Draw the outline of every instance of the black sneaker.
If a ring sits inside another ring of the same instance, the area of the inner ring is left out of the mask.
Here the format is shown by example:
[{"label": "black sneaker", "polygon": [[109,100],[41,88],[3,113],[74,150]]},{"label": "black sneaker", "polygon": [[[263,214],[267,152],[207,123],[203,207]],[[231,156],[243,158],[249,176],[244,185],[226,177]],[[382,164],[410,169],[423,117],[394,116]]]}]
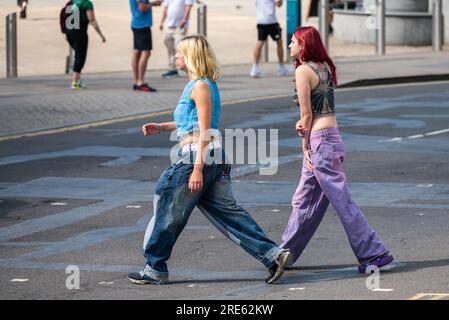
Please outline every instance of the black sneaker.
[{"label": "black sneaker", "polygon": [[179,77],[179,74],[177,70],[170,70],[165,73],[161,75],[163,76],[161,77],[166,78],[172,78]]},{"label": "black sneaker", "polygon": [[157,92],[157,89],[153,87],[151,87],[147,84],[145,83],[141,85],[138,85],[135,89],[135,91],[152,92]]},{"label": "black sneaker", "polygon": [[150,277],[142,271],[138,272],[134,272],[129,274],[128,277],[130,281],[136,284],[142,285],[147,284],[152,284],[159,285],[168,283],[168,279],[155,279]]},{"label": "black sneaker", "polygon": [[[133,89],[134,91],[139,89],[139,85],[135,84],[133,84]],[[148,83],[144,83],[142,84],[148,86]]]},{"label": "black sneaker", "polygon": [[283,249],[276,259],[275,264],[271,267],[269,269],[269,274],[265,281],[268,284],[274,283],[276,281],[281,277],[284,271],[285,266],[288,265],[291,255],[289,250]]}]

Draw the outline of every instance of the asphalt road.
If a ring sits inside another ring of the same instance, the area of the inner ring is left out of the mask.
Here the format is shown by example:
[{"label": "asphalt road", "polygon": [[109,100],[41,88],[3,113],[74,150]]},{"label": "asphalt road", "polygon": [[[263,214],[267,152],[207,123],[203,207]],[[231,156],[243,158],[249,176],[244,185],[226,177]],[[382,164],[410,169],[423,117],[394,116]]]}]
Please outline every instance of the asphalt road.
[{"label": "asphalt road", "polygon": [[[169,152],[174,144],[167,134],[149,138],[141,136],[140,127],[145,121],[170,121],[170,113],[147,119],[122,122],[80,130],[0,142],[0,299],[347,299],[449,299],[449,82],[338,90],[336,94],[338,118],[346,149],[345,168],[353,198],[360,206],[371,224],[394,255],[396,261],[376,278],[356,273],[357,263],[335,211],[330,207],[317,232],[293,269],[286,272],[279,283],[270,286],[264,283],[265,267],[219,233],[199,211],[195,210],[175,247],[169,263],[171,284],[164,286],[136,286],[127,279],[127,273],[141,269],[145,263],[141,251],[144,230],[150,218],[155,183],[163,169],[169,165]],[[234,165],[233,170],[233,189],[238,202],[247,209],[272,239],[278,243],[291,211],[290,201],[300,177],[299,139],[295,136],[294,126],[298,113],[288,97],[271,100],[253,101],[222,107],[221,129],[278,129],[279,166],[275,175],[261,175],[261,167],[256,164]],[[74,278],[78,268],[80,278],[79,289]],[[259,136],[258,145],[265,140]]]}]

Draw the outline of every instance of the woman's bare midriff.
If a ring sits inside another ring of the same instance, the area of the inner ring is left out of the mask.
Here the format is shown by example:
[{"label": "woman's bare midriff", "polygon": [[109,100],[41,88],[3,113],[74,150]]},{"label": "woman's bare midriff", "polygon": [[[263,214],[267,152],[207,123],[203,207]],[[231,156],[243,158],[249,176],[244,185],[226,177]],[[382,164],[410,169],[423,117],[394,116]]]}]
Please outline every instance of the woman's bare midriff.
[{"label": "woman's bare midriff", "polygon": [[339,127],[338,126],[335,114],[333,115],[325,116],[321,116],[313,120],[311,128],[311,132],[314,132],[326,129],[335,128]]},{"label": "woman's bare midriff", "polygon": [[[198,143],[199,137],[197,133],[191,133],[189,134],[184,136],[181,141],[180,146],[182,147],[185,145],[189,144],[193,144]],[[210,138],[210,142],[214,141],[214,136],[211,136]]]}]

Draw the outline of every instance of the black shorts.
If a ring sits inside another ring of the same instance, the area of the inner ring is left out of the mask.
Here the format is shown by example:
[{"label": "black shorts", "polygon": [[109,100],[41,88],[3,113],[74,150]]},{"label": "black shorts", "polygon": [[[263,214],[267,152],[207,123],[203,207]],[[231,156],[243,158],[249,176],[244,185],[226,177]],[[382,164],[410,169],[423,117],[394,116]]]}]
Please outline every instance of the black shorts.
[{"label": "black shorts", "polygon": [[148,51],[152,50],[152,37],[151,28],[147,27],[149,28],[145,28],[137,29],[133,28],[134,48],[135,50],[144,51]]},{"label": "black shorts", "polygon": [[258,33],[258,40],[261,41],[266,41],[268,36],[269,34],[273,40],[276,41],[280,40],[282,37],[282,30],[278,22],[274,24],[259,24],[257,25]]}]

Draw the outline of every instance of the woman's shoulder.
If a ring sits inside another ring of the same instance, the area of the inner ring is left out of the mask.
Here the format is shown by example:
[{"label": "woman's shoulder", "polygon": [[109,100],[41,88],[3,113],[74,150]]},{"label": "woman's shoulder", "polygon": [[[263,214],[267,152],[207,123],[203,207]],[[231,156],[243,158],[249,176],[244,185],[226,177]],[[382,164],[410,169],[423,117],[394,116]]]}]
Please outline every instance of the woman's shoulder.
[{"label": "woman's shoulder", "polygon": [[301,65],[295,70],[295,77],[308,77],[314,74],[315,72],[310,64],[306,63]]},{"label": "woman's shoulder", "polygon": [[203,92],[210,92],[210,88],[213,84],[214,82],[211,81],[207,78],[199,78],[195,80],[194,81],[192,91]]},{"label": "woman's shoulder", "polygon": [[87,11],[89,10],[93,10],[93,5],[92,1],[88,0],[80,0],[82,1],[78,1],[79,5],[79,7]]}]

